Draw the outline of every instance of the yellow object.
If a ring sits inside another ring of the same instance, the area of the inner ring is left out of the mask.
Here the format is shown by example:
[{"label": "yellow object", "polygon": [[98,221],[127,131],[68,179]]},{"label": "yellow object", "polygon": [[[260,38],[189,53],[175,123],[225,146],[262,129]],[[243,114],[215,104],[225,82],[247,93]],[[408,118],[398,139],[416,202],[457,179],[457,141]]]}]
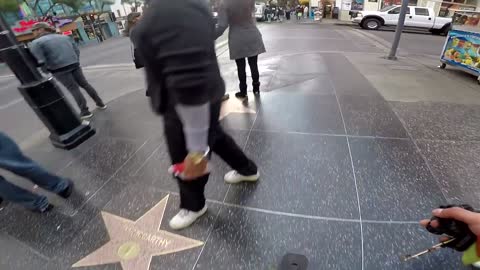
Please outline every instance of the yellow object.
[{"label": "yellow object", "polygon": [[188,154],[188,158],[190,158],[193,162],[196,166],[197,165],[205,158],[205,154],[203,153],[193,152]]},{"label": "yellow object", "polygon": [[117,253],[119,257],[123,260],[128,260],[136,258],[139,255],[140,251],[140,245],[134,242],[126,242],[119,247]]},{"label": "yellow object", "polygon": [[476,247],[476,243],[475,243],[467,249],[464,253],[462,257],[462,261],[464,265],[470,265],[476,263],[480,261],[480,257],[478,257],[476,252],[477,248]]}]

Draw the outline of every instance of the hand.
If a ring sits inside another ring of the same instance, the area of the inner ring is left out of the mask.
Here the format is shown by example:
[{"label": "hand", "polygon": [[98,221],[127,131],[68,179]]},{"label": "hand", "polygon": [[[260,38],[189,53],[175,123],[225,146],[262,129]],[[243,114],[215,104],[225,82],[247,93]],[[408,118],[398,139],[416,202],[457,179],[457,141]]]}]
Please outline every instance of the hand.
[{"label": "hand", "polygon": [[[469,211],[459,207],[451,207],[453,208],[440,209],[436,209],[432,211],[433,215],[440,218],[450,219],[454,219],[462,222],[468,225],[470,230],[478,237],[480,234],[480,213]],[[430,221],[431,220],[426,219],[419,222],[423,227],[427,227]],[[437,221],[432,221],[430,224],[432,227],[437,228],[439,224]],[[449,238],[440,238],[441,241],[447,240]]]},{"label": "hand", "polygon": [[184,163],[183,180],[188,181],[194,180],[198,178],[207,174],[208,173],[207,168],[208,170],[208,160],[207,158],[203,158],[199,163],[195,163],[193,159],[189,156],[187,156],[184,161]]}]

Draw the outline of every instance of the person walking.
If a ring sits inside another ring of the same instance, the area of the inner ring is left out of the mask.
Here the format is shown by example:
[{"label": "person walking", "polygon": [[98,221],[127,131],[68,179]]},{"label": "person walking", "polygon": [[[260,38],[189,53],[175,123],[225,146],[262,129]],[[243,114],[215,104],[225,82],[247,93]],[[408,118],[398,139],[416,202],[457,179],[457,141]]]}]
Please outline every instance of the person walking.
[{"label": "person walking", "polygon": [[[125,34],[129,37],[133,34],[134,35],[135,34],[134,29],[135,25],[137,24],[141,17],[141,13],[137,12],[133,12],[127,15],[127,26],[125,30]],[[141,58],[137,51],[133,42],[132,42],[130,48],[131,46],[132,59],[135,65],[136,69],[140,69],[144,67],[144,62]],[[135,38],[131,39],[135,41]]]},{"label": "person walking", "polygon": [[308,19],[309,17],[309,10],[308,6],[305,6],[304,9],[303,14],[305,19]]},{"label": "person walking", "polygon": [[233,170],[227,173],[224,178],[226,183],[233,184],[245,181],[256,181],[260,178],[257,166],[243,152],[235,142],[221,127],[219,117],[222,97],[225,93],[225,84],[221,76],[215,50],[215,31],[214,22],[206,1],[186,0],[167,1],[159,0],[152,0],[135,29],[135,44],[145,62],[145,68],[149,86],[151,106],[155,112],[163,116],[165,137],[180,192],[180,210],[169,222],[171,229],[181,229],[189,226],[207,211],[204,189],[209,177],[209,158],[212,152],[220,156]]},{"label": "person walking", "polygon": [[[48,172],[39,165],[23,154],[16,143],[4,133],[0,132],[0,168],[26,178],[39,186],[55,193],[64,198],[68,198],[71,194],[74,186],[73,182],[55,175]],[[42,195],[38,195],[17,186],[9,182],[0,175],[0,202],[4,200],[19,204],[32,211],[41,213],[49,211],[53,209],[53,205],[49,204],[47,197]]]},{"label": "person walking", "polygon": [[52,28],[48,23],[43,22],[39,22],[33,25],[32,29],[35,39],[30,45],[30,49],[32,53],[37,60],[39,64],[44,66],[44,69],[52,73],[54,77],[68,89],[74,98],[80,109],[80,119],[90,119],[93,115],[88,108],[87,103],[79,87],[83,88],[95,102],[99,109],[105,110],[107,107],[99,96],[96,90],[89,84],[84,75],[79,63],[79,59],[80,51],[74,42],[70,37],[58,34]]},{"label": "person walking", "polygon": [[296,14],[297,20],[301,20],[303,12],[303,8],[301,6],[297,6],[296,11],[295,10]]},{"label": "person walking", "polygon": [[257,96],[260,92],[260,77],[258,67],[258,55],[266,52],[261,33],[257,27],[254,19],[251,15],[255,8],[255,4],[254,0],[246,0],[242,1],[232,0],[224,0],[223,4],[220,9],[219,16],[219,22],[216,29],[216,38],[220,37],[229,26],[229,45],[230,59],[236,62],[238,73],[240,91],[234,95],[238,98],[247,98],[246,59],[247,57],[252,77],[253,92]]},{"label": "person walking", "polygon": [[285,14],[285,12],[283,8],[279,8],[278,13],[279,21],[282,22],[283,22]]},{"label": "person walking", "polygon": [[265,9],[265,16],[268,22],[270,23],[272,19],[272,10],[270,6],[268,4]]}]

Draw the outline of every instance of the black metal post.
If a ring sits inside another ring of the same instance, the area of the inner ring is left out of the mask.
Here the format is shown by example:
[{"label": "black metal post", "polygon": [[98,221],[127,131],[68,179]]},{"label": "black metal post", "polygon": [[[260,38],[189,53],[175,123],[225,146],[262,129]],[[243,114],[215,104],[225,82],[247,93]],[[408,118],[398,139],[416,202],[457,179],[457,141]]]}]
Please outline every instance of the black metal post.
[{"label": "black metal post", "polygon": [[36,61],[25,47],[19,44],[2,15],[0,13],[0,57],[9,67],[22,85],[18,88],[26,101],[51,133],[49,137],[54,146],[60,148],[69,150],[74,148],[95,134],[95,130],[90,126],[89,122],[82,122],[51,77],[49,78],[44,77],[37,69]]}]

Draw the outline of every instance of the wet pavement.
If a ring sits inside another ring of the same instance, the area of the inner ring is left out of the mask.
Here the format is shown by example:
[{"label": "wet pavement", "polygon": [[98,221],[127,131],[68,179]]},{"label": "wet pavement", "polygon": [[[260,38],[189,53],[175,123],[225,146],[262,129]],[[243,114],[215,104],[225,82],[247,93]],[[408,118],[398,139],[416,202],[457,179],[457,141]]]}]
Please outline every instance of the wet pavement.
[{"label": "wet pavement", "polygon": [[[191,227],[181,231],[169,230],[168,221],[178,211],[178,188],[167,172],[169,160],[164,142],[161,118],[151,112],[143,89],[112,99],[106,111],[96,112],[92,124],[97,130],[97,135],[73,151],[67,152],[53,148],[46,140],[29,147],[25,152],[46,167],[76,181],[77,192],[67,202],[48,194],[57,209],[44,215],[33,214],[13,204],[0,206],[0,269],[69,269],[73,266],[85,269],[277,269],[283,255],[293,253],[305,255],[309,261],[309,269],[461,269],[460,255],[444,250],[403,264],[399,257],[435,244],[437,240],[418,225],[418,220],[429,216],[431,209],[443,204],[465,202],[478,206],[479,190],[475,177],[479,172],[479,105],[442,102],[407,102],[395,100],[391,94],[388,101],[353,62],[354,56],[378,58],[381,51],[374,44],[362,39],[352,39],[345,28],[313,24],[274,24],[261,26],[268,52],[259,59],[263,94],[257,99],[251,93],[248,101],[243,103],[233,98],[224,103],[222,125],[260,168],[261,179],[255,184],[227,185],[222,176],[230,169],[217,157],[213,157],[213,172],[206,189],[209,212]],[[228,92],[234,93],[237,84],[235,66],[224,52],[219,57]],[[29,189],[35,189],[29,183],[14,176],[8,178]],[[411,74],[413,81],[421,72]]]}]

